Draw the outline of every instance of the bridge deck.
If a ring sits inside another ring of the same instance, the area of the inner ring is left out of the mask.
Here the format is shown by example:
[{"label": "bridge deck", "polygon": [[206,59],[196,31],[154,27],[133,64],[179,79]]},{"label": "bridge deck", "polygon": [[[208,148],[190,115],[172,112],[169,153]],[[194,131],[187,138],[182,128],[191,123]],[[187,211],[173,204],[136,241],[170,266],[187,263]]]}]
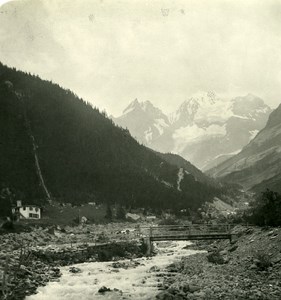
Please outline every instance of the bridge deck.
[{"label": "bridge deck", "polygon": [[148,254],[151,254],[152,242],[156,241],[181,240],[198,240],[227,239],[232,240],[231,227],[233,227],[229,224],[214,225],[210,224],[194,224],[190,225],[169,225],[150,227],[145,227],[139,228],[145,238],[148,248]]},{"label": "bridge deck", "polygon": [[169,225],[150,227],[142,227],[141,229],[146,237],[152,241],[169,240],[187,240],[218,239],[231,239],[231,225],[229,224],[214,225],[210,224],[194,224],[192,225]]},{"label": "bridge deck", "polygon": [[203,240],[222,239],[231,239],[231,234],[226,234],[228,233],[224,234],[202,234],[180,235],[164,235],[154,236],[150,236],[150,240],[152,241],[156,241],[177,240]]}]

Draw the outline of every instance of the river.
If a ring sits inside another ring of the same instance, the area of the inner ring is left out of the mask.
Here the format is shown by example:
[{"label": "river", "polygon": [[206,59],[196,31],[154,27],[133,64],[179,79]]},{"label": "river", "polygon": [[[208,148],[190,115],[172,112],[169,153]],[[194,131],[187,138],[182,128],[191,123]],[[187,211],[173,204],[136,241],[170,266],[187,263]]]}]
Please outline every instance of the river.
[{"label": "river", "polygon": [[[26,297],[26,300],[99,300],[101,299],[105,300],[110,299],[114,300],[125,299],[143,300],[154,299],[159,292],[158,286],[161,285],[162,277],[158,274],[165,271],[165,267],[181,258],[181,257],[191,255],[200,252],[195,250],[184,249],[185,246],[192,243],[185,241],[180,241],[176,242],[158,242],[155,246],[158,255],[148,258],[139,258],[131,260],[121,260],[117,262],[96,262],[77,264],[74,266],[80,269],[81,273],[69,273],[70,267],[61,267],[62,276],[58,282],[50,282],[44,287],[39,287],[36,295]],[[99,293],[99,289],[104,286],[111,289],[111,292]]]}]

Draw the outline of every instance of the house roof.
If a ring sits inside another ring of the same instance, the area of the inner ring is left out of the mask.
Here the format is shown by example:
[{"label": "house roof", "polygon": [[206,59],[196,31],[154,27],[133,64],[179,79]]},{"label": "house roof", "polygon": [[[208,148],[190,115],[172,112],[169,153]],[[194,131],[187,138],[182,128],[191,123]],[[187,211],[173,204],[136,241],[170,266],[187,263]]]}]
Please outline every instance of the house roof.
[{"label": "house roof", "polygon": [[12,206],[12,208],[16,208],[27,207],[33,207],[41,209],[41,207],[36,205],[32,205],[26,204],[27,205],[15,206],[17,205]]}]

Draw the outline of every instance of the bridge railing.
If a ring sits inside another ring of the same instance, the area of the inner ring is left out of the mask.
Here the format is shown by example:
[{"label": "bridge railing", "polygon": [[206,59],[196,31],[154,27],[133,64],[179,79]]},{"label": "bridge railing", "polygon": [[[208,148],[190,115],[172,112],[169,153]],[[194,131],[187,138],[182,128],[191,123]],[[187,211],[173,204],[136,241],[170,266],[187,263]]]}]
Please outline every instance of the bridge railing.
[{"label": "bridge railing", "polygon": [[161,236],[177,236],[194,235],[217,234],[230,234],[233,227],[233,225],[229,224],[194,224],[190,225],[167,225],[147,227],[141,227],[140,229],[142,234],[146,236],[154,237]]}]

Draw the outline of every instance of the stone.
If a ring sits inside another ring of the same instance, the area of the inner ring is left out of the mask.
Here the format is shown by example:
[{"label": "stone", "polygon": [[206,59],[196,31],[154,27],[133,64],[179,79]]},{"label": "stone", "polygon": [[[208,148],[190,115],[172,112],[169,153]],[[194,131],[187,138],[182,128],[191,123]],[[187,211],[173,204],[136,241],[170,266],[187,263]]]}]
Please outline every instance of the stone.
[{"label": "stone", "polygon": [[76,267],[70,267],[69,272],[74,273],[81,273],[82,271],[82,270]]},{"label": "stone", "polygon": [[196,298],[194,299],[202,300],[200,299],[205,299],[206,298],[206,294],[202,291],[198,292],[195,292],[194,295]]},{"label": "stone", "polygon": [[281,262],[281,256],[279,253],[279,255],[275,257],[272,261],[274,264],[279,264],[277,263]]},{"label": "stone", "polygon": [[159,272],[160,270],[160,268],[156,266],[152,266],[149,271],[152,272]]},{"label": "stone", "polygon": [[183,286],[182,284],[181,290],[182,288],[183,292],[187,293],[189,290],[189,285],[188,284],[184,284]]},{"label": "stone", "polygon": [[193,284],[189,284],[189,292],[193,293],[199,291],[201,288],[198,286]]},{"label": "stone", "polygon": [[168,289],[168,292],[171,294],[175,295],[179,292],[178,289],[177,289],[173,287],[172,287]]},{"label": "stone", "polygon": [[256,264],[252,264],[249,268],[250,270],[254,270],[258,269],[258,268]]},{"label": "stone", "polygon": [[238,247],[238,244],[236,244],[232,246],[229,250],[230,252],[234,252]]},{"label": "stone", "polygon": [[111,289],[104,286],[102,286],[98,291],[99,293],[103,293],[111,291]]},{"label": "stone", "polygon": [[174,296],[168,292],[166,291],[162,291],[164,292],[160,292],[156,297],[156,299],[163,300],[174,300]]},{"label": "stone", "polygon": [[230,259],[228,256],[225,256],[223,259],[223,260],[225,264],[229,263]]},{"label": "stone", "polygon": [[174,296],[173,300],[185,300],[186,299],[186,295],[181,293],[175,295]]}]

